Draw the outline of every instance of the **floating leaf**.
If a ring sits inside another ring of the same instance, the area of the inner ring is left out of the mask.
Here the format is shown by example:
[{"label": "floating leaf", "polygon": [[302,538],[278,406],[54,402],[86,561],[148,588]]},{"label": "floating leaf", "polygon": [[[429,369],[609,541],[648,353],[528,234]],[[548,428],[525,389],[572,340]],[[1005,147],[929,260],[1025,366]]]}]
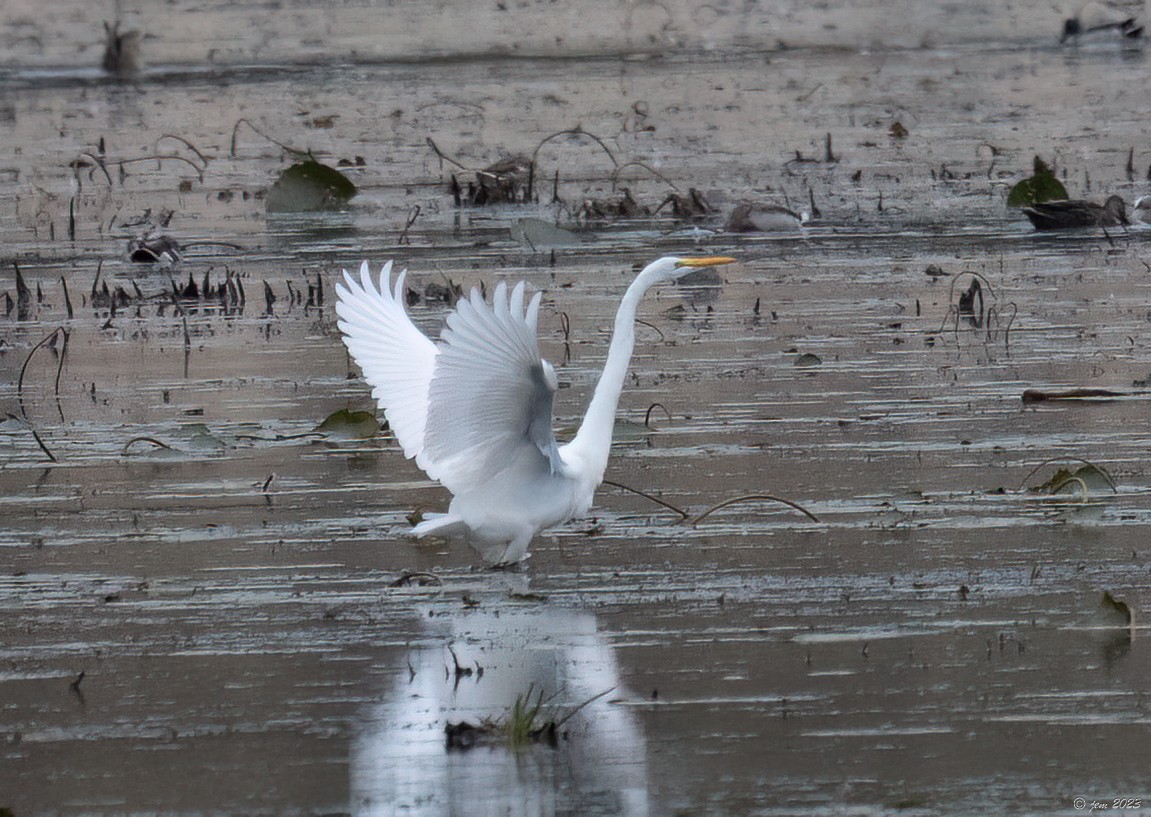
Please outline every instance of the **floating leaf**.
[{"label": "floating leaf", "polygon": [[379,423],[374,413],[367,411],[352,411],[348,409],[340,409],[330,415],[314,429],[330,438],[347,440],[356,439],[369,439],[375,436],[379,431]]},{"label": "floating leaf", "polygon": [[1066,189],[1060,181],[1056,178],[1052,169],[1044,163],[1040,157],[1036,156],[1034,160],[1033,175],[1021,181],[1014,186],[1009,193],[1007,201],[1008,206],[1020,207],[1052,200],[1065,200],[1069,197]]},{"label": "floating leaf", "polygon": [[311,158],[297,163],[283,171],[269,192],[266,199],[267,210],[275,212],[304,212],[329,209],[339,209],[358,193],[356,187],[344,174]]},{"label": "floating leaf", "polygon": [[1133,612],[1128,604],[1118,599],[1109,591],[1104,591],[1100,605],[1102,612],[1102,616],[1108,624],[1120,627],[1129,627],[1133,625]]},{"label": "floating leaf", "polygon": [[1126,603],[1118,599],[1109,591],[1104,591],[1095,619],[1102,632],[1098,634],[1103,660],[1109,668],[1126,656],[1130,651],[1135,631],[1135,611]]},{"label": "floating leaf", "polygon": [[1066,468],[1059,468],[1052,477],[1042,484],[1033,488],[1034,492],[1052,495],[1063,493],[1088,493],[1097,491],[1101,492],[1109,490],[1114,491],[1115,487],[1114,482],[1104,470],[1093,464],[1088,463],[1073,471]]}]

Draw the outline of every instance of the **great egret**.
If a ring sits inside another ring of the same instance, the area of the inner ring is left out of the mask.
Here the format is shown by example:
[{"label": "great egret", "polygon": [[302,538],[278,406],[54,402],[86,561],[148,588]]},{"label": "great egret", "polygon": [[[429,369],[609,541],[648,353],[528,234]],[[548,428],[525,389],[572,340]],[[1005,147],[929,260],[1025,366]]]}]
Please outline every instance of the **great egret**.
[{"label": "great egret", "polygon": [[1050,230],[1086,227],[1105,227],[1124,226],[1129,224],[1125,203],[1121,197],[1112,194],[1102,205],[1087,200],[1056,200],[1039,203],[1024,207],[1023,211],[1038,230]]},{"label": "great egret", "polygon": [[345,285],[337,284],[339,326],[350,354],[360,367],[406,456],[453,494],[447,513],[428,514],[412,531],[416,537],[433,534],[464,537],[488,562],[505,566],[525,559],[531,539],[542,530],[587,512],[608,463],[615,414],[635,341],[634,325],[639,302],[651,286],[677,279],[696,269],[735,262],[729,257],[663,257],[645,267],[626,291],[619,306],[606,362],[578,432],[569,443],[558,445],[552,427],[552,405],[558,381],[553,366],[541,358],[536,335],[541,293],[534,294],[525,310],[523,281],[510,291],[500,282],[489,305],[475,288],[448,317],[437,344],[423,334],[405,312],[405,269],[392,282],[392,261],[384,263],[376,286],[365,260],[358,280],[344,270]]}]

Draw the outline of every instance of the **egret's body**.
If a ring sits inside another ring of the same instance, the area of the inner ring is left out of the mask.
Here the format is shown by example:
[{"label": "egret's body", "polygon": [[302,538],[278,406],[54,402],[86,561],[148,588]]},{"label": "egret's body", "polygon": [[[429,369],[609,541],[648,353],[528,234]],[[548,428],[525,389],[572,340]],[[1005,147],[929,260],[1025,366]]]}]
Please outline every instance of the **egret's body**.
[{"label": "egret's body", "polygon": [[439,342],[435,344],[413,325],[404,308],[404,271],[391,281],[391,261],[383,266],[377,287],[364,261],[358,281],[345,271],[346,286],[337,284],[339,325],[350,353],[359,365],[405,454],[454,495],[446,514],[430,514],[412,531],[417,537],[433,533],[466,538],[490,563],[511,564],[522,560],[533,537],[540,531],[587,512],[607,467],[616,410],[634,345],[634,324],[639,302],[651,286],[678,278],[694,269],[728,263],[735,259],[663,257],[645,268],[626,291],[619,308],[605,366],[579,430],[569,443],[558,445],[552,429],[552,403],[557,384],[554,368],[540,357],[536,335],[540,292],[525,307],[522,281],[509,294],[505,284],[499,283],[489,305],[474,288],[449,316]]}]

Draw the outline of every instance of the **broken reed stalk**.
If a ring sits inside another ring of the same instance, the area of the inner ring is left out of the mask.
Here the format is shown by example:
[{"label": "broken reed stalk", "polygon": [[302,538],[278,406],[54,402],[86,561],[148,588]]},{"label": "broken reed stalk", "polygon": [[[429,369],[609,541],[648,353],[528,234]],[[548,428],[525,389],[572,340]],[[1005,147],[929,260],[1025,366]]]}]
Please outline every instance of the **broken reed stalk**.
[{"label": "broken reed stalk", "polygon": [[674,512],[680,516],[682,521],[691,517],[689,513],[665,501],[645,492],[611,480],[603,479],[602,484],[628,491],[643,497],[657,504]]},{"label": "broken reed stalk", "polygon": [[176,294],[176,289],[174,280],[170,276],[173,286],[173,290],[170,294],[170,298],[174,307],[179,313],[181,317],[183,329],[184,371],[184,378],[188,377],[191,348],[192,347],[187,317],[187,313]]},{"label": "broken reed stalk", "polygon": [[67,316],[69,320],[73,319],[73,308],[66,280],[62,275],[60,279],[62,285],[66,309]]},{"label": "broken reed stalk", "polygon": [[797,503],[783,498],[764,494],[758,494],[738,497],[723,501],[705,511],[689,522],[694,527],[715,512],[735,504],[751,501],[769,501],[784,504],[802,513],[814,522],[821,523],[820,519],[812,513]]},{"label": "broken reed stalk", "polygon": [[1102,475],[1115,494],[1118,493],[1117,487],[1113,479],[1105,469],[1089,460],[1071,455],[1048,458],[1037,465],[1023,478],[1017,490],[1021,491],[1025,488],[1027,481],[1037,473],[1042,468],[1053,463],[1071,461],[1081,463],[1094,469],[1101,475]]},{"label": "broken reed stalk", "polygon": [[57,458],[46,445],[32,424],[28,416],[24,402],[23,386],[25,374],[33,356],[37,350],[56,340],[59,335],[63,334],[65,340],[61,348],[55,382],[55,395],[58,409],[63,420],[63,415],[59,400],[59,384],[67,343],[68,332],[63,328],[57,327],[31,349],[24,361],[18,377],[17,390],[18,404],[21,416],[31,432],[39,447],[52,462],[58,462]]},{"label": "broken reed stalk", "polygon": [[408,217],[405,225],[398,238],[398,244],[410,243],[410,238],[407,236],[409,231],[421,214],[421,206],[415,205]]}]

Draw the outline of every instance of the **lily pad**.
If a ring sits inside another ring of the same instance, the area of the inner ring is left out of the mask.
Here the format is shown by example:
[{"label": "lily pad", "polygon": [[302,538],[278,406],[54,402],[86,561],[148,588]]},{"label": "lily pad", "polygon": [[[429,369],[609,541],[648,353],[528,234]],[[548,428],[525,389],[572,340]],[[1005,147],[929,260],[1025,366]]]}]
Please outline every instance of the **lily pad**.
[{"label": "lily pad", "polygon": [[1066,468],[1059,468],[1052,477],[1044,483],[1033,488],[1033,492],[1053,495],[1067,493],[1094,493],[1110,491],[1114,492],[1114,482],[1108,474],[1101,468],[1092,464],[1086,464],[1073,471]]},{"label": "lily pad", "polygon": [[1033,175],[1021,181],[1014,186],[1009,193],[1007,201],[1008,206],[1015,207],[1021,207],[1052,200],[1065,200],[1069,197],[1066,188],[1055,176],[1053,170],[1037,155],[1034,159]]},{"label": "lily pad", "polygon": [[331,414],[314,429],[332,439],[369,439],[377,435],[380,428],[379,422],[374,413],[367,411],[354,411],[347,409],[340,409]]},{"label": "lily pad", "polygon": [[266,200],[267,210],[275,212],[304,212],[342,208],[358,192],[354,183],[338,170],[311,159],[296,163],[284,170],[268,193]]}]

